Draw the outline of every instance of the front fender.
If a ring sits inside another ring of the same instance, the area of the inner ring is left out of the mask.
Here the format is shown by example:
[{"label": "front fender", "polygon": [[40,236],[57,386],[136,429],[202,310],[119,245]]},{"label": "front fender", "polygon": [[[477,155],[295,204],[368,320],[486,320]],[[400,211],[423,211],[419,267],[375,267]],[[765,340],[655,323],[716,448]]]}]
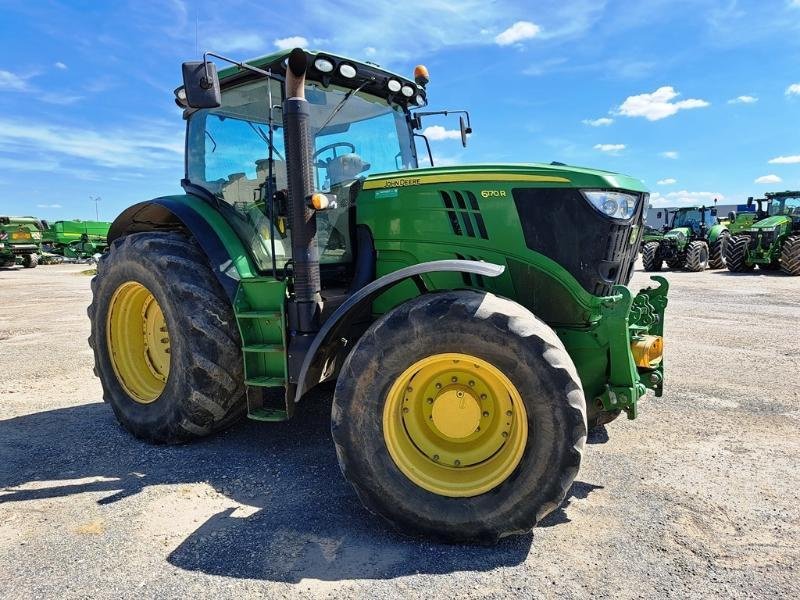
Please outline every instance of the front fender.
[{"label": "front fender", "polygon": [[325,322],[313,340],[303,360],[297,382],[294,401],[298,402],[305,393],[317,384],[331,376],[341,365],[342,360],[351,347],[353,325],[363,316],[365,310],[369,310],[373,301],[379,296],[395,285],[409,279],[413,279],[421,294],[429,291],[420,275],[437,272],[455,272],[470,273],[490,277],[496,277],[504,273],[505,267],[485,262],[465,260],[441,260],[422,263],[401,269],[385,275],[361,288],[349,297]]},{"label": "front fender", "polygon": [[113,222],[108,233],[108,241],[109,247],[114,240],[128,234],[146,231],[160,231],[180,229],[187,230],[195,239],[207,257],[212,270],[232,303],[234,302],[239,280],[257,275],[256,268],[243,244],[233,229],[216,208],[197,196],[185,194],[158,198],[133,205],[121,213]]},{"label": "front fender", "polygon": [[728,227],[723,224],[718,224],[711,227],[708,234],[708,240],[709,244],[715,243],[720,236],[723,232],[728,231]]}]

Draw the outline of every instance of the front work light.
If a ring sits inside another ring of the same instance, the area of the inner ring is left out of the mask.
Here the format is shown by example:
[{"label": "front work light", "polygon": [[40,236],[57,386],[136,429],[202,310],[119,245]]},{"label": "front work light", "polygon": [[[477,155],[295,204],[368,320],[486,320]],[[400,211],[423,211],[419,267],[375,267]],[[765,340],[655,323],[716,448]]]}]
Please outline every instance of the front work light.
[{"label": "front work light", "polygon": [[402,85],[399,80],[391,79],[387,82],[387,87],[391,92],[396,93],[401,91]]},{"label": "front work light", "polygon": [[323,73],[330,73],[334,68],[334,64],[329,60],[325,58],[318,58],[314,61],[314,65],[317,70]]},{"label": "front work light", "polygon": [[349,79],[356,77],[356,68],[349,64],[343,63],[345,64],[340,65],[339,70],[340,74],[344,77]]},{"label": "front work light", "polygon": [[581,192],[594,208],[606,216],[611,218],[628,220],[633,215],[638,197],[636,195],[619,192],[607,191],[583,191]]},{"label": "front work light", "polygon": [[401,90],[403,95],[407,97],[408,98],[412,98],[410,97],[414,96],[415,92],[414,88],[409,85],[404,85]]}]

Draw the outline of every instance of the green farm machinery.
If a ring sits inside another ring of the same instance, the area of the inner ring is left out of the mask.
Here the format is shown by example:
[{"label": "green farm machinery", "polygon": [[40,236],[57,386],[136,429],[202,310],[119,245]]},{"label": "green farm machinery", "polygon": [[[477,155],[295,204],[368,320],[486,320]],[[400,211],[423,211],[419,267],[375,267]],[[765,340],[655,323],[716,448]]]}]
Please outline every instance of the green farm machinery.
[{"label": "green farm machinery", "polygon": [[19,262],[26,268],[35,268],[39,263],[41,251],[43,224],[39,219],[30,216],[18,217],[0,216],[0,267],[7,267],[14,266]]},{"label": "green farm machinery", "polygon": [[[174,94],[186,120],[184,195],[164,196],[128,207],[109,228],[109,248],[92,280],[91,343],[104,396],[125,428],[147,442],[173,443],[204,437],[245,416],[262,422],[291,419],[298,401],[321,401],[308,392],[322,382],[336,380],[330,423],[340,468],[368,509],[403,532],[449,540],[497,541],[501,537],[525,532],[560,505],[578,472],[589,428],[620,416],[637,417],[638,401],[650,390],[661,396],[663,386],[663,325],[668,283],[659,276],[654,285],[634,294],[629,289],[648,193],[640,181],[621,175],[557,164],[434,166],[422,122],[456,113],[464,145],[472,128],[467,111],[426,111],[428,70],[418,66],[412,80],[368,63],[321,52],[294,49],[241,63],[208,52],[203,61],[183,63],[183,84]],[[218,73],[207,55],[234,64]],[[432,167],[420,168],[416,139]]]},{"label": "green farm machinery", "polygon": [[62,220],[47,224],[43,236],[43,245],[48,252],[67,258],[79,260],[84,260],[104,251],[107,246],[107,236],[111,223],[100,221]]},{"label": "green farm machinery", "polygon": [[[800,275],[800,191],[785,191],[765,194],[765,198],[758,200],[757,218],[731,238],[726,250],[726,260],[728,269],[733,272],[741,272],[752,271],[755,266],[765,270],[781,270],[787,274],[795,276]],[[768,209],[763,210],[764,203]],[[748,202],[752,205],[752,197]]]},{"label": "green farm machinery", "polygon": [[707,268],[720,269],[725,267],[724,253],[730,234],[727,226],[718,222],[716,209],[702,206],[682,208],[672,211],[672,220],[669,224],[669,213],[665,214],[666,231],[661,238],[644,243],[642,249],[642,258],[644,270],[652,272],[660,271],[665,261],[670,269],[682,269],[695,272],[702,271]]}]

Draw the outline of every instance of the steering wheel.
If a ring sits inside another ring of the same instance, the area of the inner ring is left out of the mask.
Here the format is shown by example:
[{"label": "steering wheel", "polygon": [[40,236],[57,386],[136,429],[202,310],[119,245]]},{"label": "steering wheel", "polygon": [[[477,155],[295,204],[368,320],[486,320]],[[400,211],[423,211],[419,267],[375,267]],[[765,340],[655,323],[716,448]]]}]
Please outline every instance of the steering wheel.
[{"label": "steering wheel", "polygon": [[[316,162],[317,157],[324,152],[329,150],[333,150],[333,158],[337,158],[337,154],[335,149],[338,147],[344,147],[349,149],[350,153],[355,153],[355,147],[352,143],[346,142],[336,142],[327,145],[321,148],[314,152],[312,156],[312,161]],[[324,164],[320,165],[317,165],[321,168],[325,166]]]}]

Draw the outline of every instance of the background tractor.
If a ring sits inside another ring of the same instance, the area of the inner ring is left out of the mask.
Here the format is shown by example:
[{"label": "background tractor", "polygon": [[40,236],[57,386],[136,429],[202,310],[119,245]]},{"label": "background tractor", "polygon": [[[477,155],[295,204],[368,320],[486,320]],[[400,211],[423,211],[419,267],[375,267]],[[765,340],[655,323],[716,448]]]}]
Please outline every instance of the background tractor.
[{"label": "background tractor", "polygon": [[[326,53],[297,49],[242,63],[207,53],[235,65],[218,73],[212,61],[183,63],[184,84],[175,93],[187,123],[185,194],[146,201],[126,209],[111,225],[108,249],[92,282],[91,343],[105,398],[126,430],[150,442],[175,443],[212,434],[244,415],[260,421],[286,421],[309,391],[323,381],[336,381],[330,424],[339,465],[364,505],[403,532],[453,540],[489,541],[526,531],[560,504],[578,471],[589,425],[604,424],[623,412],[632,419],[648,387],[660,396],[663,384],[663,324],[667,281],[634,295],[626,287],[632,273],[648,193],[638,180],[607,172],[545,164],[420,168],[416,143],[425,120],[442,113],[426,111],[428,74],[421,66],[410,80],[371,64]],[[468,113],[459,113],[463,144],[471,128]]]},{"label": "background tractor", "polygon": [[46,227],[42,237],[44,247],[48,252],[68,258],[81,260],[91,257],[98,253],[102,253],[107,248],[107,236],[111,223],[99,221],[63,220],[51,223],[45,222]]},{"label": "background tractor", "polygon": [[[759,205],[758,218],[745,230],[732,237],[726,250],[727,268],[733,272],[742,272],[751,271],[757,264],[760,269],[771,270],[781,269],[785,273],[791,275],[800,275],[800,191],[787,191],[765,194],[765,198],[758,201]],[[762,211],[762,202],[767,204],[767,209]],[[752,204],[752,198],[748,201]]]},{"label": "background tractor", "polygon": [[26,268],[34,268],[38,265],[41,252],[41,244],[43,225],[41,221],[34,217],[16,217],[0,216],[0,267],[8,267],[16,265],[18,261]]},{"label": "background tractor", "polygon": [[672,269],[683,269],[696,272],[708,268],[717,269],[724,268],[724,250],[730,235],[726,226],[718,222],[716,209],[703,207],[680,208],[672,212],[672,222],[664,227],[666,231],[661,239],[647,242],[643,245],[642,252],[643,267],[647,271],[660,271],[664,262]]},{"label": "background tractor", "polygon": [[[731,236],[735,236],[741,232],[746,231],[756,222],[768,216],[767,210],[765,210],[764,203],[768,201],[764,198],[755,200],[750,196],[747,200],[748,211],[732,211],[728,213],[727,218],[721,221],[728,229]],[[757,202],[757,209],[753,210],[752,208]]]}]

